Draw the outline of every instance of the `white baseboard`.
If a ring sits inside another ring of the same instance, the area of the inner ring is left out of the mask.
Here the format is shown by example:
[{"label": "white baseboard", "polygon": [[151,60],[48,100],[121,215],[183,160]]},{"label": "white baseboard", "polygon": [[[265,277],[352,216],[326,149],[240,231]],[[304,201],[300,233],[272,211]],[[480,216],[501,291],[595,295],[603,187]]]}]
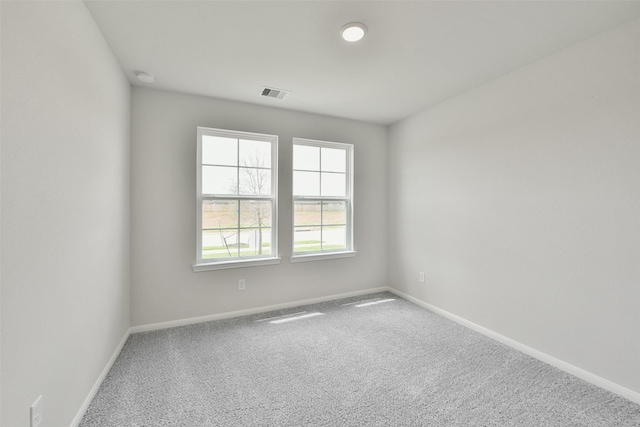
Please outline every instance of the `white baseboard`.
[{"label": "white baseboard", "polygon": [[130,328],[124,335],[101,373],[89,393],[71,424],[70,427],[77,427],[80,423],[89,406],[114,363],[121,351],[131,332]]},{"label": "white baseboard", "polygon": [[475,331],[535,358],[541,361],[604,389],[614,393],[635,403],[640,404],[640,393],[633,391],[578,367],[523,344],[472,322],[453,314],[393,288],[388,288],[389,292],[393,293],[400,297],[443,316],[470,329]]},{"label": "white baseboard", "polygon": [[318,303],[345,298],[380,292],[390,291],[390,287],[379,287],[369,289],[338,294],[322,297],[295,301],[291,302],[229,312],[197,317],[176,320],[131,327],[130,333],[136,333],[200,323],[216,320],[243,316],[284,309],[294,307]]}]

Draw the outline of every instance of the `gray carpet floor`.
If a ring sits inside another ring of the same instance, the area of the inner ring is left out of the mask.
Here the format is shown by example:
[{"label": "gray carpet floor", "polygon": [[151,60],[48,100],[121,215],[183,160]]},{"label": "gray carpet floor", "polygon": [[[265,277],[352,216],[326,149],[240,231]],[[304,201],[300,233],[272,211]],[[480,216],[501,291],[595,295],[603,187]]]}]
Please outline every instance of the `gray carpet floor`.
[{"label": "gray carpet floor", "polygon": [[596,426],[640,426],[640,406],[552,367],[391,294],[381,293],[267,313],[131,335],[83,418],[80,427],[235,426]]}]

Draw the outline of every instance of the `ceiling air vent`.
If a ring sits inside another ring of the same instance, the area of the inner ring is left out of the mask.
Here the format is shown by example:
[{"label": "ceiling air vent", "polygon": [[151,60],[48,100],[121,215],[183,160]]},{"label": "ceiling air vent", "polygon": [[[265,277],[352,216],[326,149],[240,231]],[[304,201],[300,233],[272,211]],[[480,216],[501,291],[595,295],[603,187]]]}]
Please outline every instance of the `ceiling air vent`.
[{"label": "ceiling air vent", "polygon": [[284,90],[266,87],[264,87],[262,91],[262,96],[279,99],[283,99],[291,92]]}]

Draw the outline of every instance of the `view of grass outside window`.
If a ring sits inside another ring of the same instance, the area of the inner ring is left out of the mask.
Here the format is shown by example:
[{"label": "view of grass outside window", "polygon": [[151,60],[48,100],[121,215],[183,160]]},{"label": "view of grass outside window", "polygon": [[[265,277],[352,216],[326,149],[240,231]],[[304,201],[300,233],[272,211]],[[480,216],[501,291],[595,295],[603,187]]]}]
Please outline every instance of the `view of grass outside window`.
[{"label": "view of grass outside window", "polygon": [[293,155],[294,249],[294,255],[352,251],[352,145],[320,141],[307,140],[294,138]]},{"label": "view of grass outside window", "polygon": [[199,173],[198,198],[199,208],[198,223],[199,235],[197,252],[199,263],[207,263],[255,258],[270,257],[277,255],[275,247],[276,178],[277,137],[273,136],[206,128],[198,128],[198,155]]}]

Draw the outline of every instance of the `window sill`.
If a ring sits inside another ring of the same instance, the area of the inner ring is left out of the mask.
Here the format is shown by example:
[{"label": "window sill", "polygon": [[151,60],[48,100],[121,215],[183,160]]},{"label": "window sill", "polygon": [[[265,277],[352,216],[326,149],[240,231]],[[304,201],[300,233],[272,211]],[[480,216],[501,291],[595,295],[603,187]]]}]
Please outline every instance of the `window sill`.
[{"label": "window sill", "polygon": [[317,261],[329,259],[337,259],[342,258],[355,257],[357,252],[355,251],[347,251],[343,252],[321,253],[298,255],[291,256],[290,261],[292,263],[312,261]]},{"label": "window sill", "polygon": [[196,264],[192,266],[194,272],[210,271],[215,270],[238,268],[280,264],[281,258],[277,257],[265,258],[242,260],[235,260],[210,263],[206,263]]}]

